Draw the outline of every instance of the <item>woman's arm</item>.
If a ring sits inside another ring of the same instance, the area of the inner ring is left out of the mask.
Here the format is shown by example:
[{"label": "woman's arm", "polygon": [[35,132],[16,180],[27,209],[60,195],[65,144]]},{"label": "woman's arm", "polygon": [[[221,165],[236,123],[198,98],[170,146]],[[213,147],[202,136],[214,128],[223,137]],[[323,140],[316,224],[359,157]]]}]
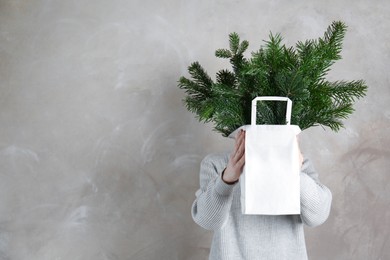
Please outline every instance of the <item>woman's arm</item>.
[{"label": "woman's arm", "polygon": [[196,198],[192,206],[192,216],[195,222],[206,229],[213,230],[221,228],[227,221],[233,198],[233,189],[237,182],[242,171],[245,161],[245,132],[241,130],[237,136],[234,149],[230,157],[224,156],[209,155],[201,162],[200,177],[200,188],[196,193]]},{"label": "woman's arm", "polygon": [[200,175],[200,188],[196,193],[196,198],[192,206],[192,216],[195,222],[202,227],[209,230],[213,230],[221,228],[227,220],[232,202],[233,196],[232,192],[235,184],[231,185],[228,184],[223,181],[221,176],[222,172],[218,172],[218,168],[223,172],[224,167],[219,167],[216,164],[222,164],[224,160],[226,165],[226,159],[223,160],[222,156],[213,155],[209,155],[201,162]]},{"label": "woman's arm", "polygon": [[319,182],[318,175],[309,160],[305,158],[300,175],[300,180],[301,190],[300,194],[301,204],[301,218],[304,223],[310,227],[314,227],[320,225],[325,222],[329,215],[332,199],[332,195],[329,189],[325,186]]}]

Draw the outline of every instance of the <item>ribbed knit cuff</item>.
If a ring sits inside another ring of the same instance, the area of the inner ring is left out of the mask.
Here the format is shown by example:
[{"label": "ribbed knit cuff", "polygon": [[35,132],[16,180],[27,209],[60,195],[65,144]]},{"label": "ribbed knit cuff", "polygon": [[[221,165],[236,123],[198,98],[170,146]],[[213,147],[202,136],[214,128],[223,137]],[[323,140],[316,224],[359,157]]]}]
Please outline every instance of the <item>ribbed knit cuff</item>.
[{"label": "ribbed knit cuff", "polygon": [[314,182],[309,176],[304,173],[301,173],[300,176],[300,183],[301,197],[301,201],[310,201],[311,199],[313,183]]},{"label": "ribbed knit cuff", "polygon": [[331,204],[332,197],[331,193],[328,188],[320,183],[318,183],[309,176],[303,173],[301,173],[301,211],[301,216],[304,223],[310,227],[314,227],[320,225],[325,222],[329,215]]},{"label": "ribbed knit cuff", "polygon": [[223,196],[227,196],[231,194],[233,190],[234,186],[235,188],[236,183],[232,184],[228,184],[226,183],[222,180],[222,176],[219,176],[216,180],[215,189],[217,193]]}]

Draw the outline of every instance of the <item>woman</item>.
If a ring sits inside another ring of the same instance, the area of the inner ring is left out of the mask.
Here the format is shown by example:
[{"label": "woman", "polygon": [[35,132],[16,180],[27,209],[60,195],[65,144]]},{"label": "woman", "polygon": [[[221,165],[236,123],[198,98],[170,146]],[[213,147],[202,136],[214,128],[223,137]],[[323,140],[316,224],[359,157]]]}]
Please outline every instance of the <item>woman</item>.
[{"label": "woman", "polygon": [[293,260],[307,259],[307,255],[305,243],[303,225],[305,224],[312,227],[322,224],[328,217],[331,205],[332,195],[328,188],[321,184],[316,173],[309,160],[300,158],[301,167],[300,180],[301,215],[241,215],[240,196],[240,187],[237,183],[245,163],[245,131],[241,130],[237,135],[234,149],[230,156],[226,154],[218,155],[214,154],[206,156],[201,164],[200,175],[200,188],[196,193],[196,198],[192,206],[192,217],[197,224],[206,229],[214,231],[209,260],[234,260],[247,259],[254,260],[258,259]]}]

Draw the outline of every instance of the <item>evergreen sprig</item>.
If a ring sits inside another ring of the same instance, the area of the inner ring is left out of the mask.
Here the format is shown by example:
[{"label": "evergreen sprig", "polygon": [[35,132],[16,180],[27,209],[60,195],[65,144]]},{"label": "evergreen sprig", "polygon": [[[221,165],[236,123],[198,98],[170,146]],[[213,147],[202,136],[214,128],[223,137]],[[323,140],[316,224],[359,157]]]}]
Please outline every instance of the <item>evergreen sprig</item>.
[{"label": "evergreen sprig", "polygon": [[[229,38],[229,49],[218,49],[215,53],[216,57],[229,59],[233,70],[223,69],[217,72],[215,83],[201,65],[197,62],[192,63],[188,69],[191,78],[181,77],[178,84],[179,88],[184,89],[187,95],[184,100],[187,109],[196,114],[200,121],[215,123],[215,130],[226,136],[239,127],[246,124],[250,124],[252,99],[258,96],[280,96],[289,97],[293,102],[292,116],[291,123],[300,126],[301,130],[320,125],[329,127],[332,131],[337,131],[344,126],[342,120],[347,118],[354,110],[352,106],[356,100],[366,95],[367,87],[363,80],[328,82],[325,77],[334,63],[341,58],[342,43],[346,32],[346,26],[343,22],[335,21],[328,27],[322,38],[297,43],[295,47],[286,47],[280,34],[270,34],[269,39],[260,49],[252,53],[251,58],[245,58],[244,53],[249,45],[248,41],[240,41],[238,33],[230,33]],[[257,124],[285,124],[285,102],[260,102],[257,111]]]}]

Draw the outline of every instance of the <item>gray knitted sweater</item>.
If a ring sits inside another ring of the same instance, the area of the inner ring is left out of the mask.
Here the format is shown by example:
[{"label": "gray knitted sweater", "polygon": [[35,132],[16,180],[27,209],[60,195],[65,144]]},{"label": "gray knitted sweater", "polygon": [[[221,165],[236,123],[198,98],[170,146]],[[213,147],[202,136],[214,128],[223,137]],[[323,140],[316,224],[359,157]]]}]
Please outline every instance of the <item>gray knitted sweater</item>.
[{"label": "gray knitted sweater", "polygon": [[328,188],[320,183],[318,177],[309,160],[305,159],[300,176],[301,193],[301,215],[245,215],[241,214],[240,195],[240,187],[238,183],[231,185],[226,184],[221,178],[221,174],[228,162],[229,154],[225,154],[213,154],[206,156],[201,163],[200,176],[200,188],[196,193],[196,198],[192,206],[192,217],[197,224],[206,229],[214,231],[209,259],[216,260],[255,260],[260,259],[273,260],[302,260],[307,258],[303,227],[303,223],[312,227],[322,224],[328,217],[331,205],[332,195]]}]

